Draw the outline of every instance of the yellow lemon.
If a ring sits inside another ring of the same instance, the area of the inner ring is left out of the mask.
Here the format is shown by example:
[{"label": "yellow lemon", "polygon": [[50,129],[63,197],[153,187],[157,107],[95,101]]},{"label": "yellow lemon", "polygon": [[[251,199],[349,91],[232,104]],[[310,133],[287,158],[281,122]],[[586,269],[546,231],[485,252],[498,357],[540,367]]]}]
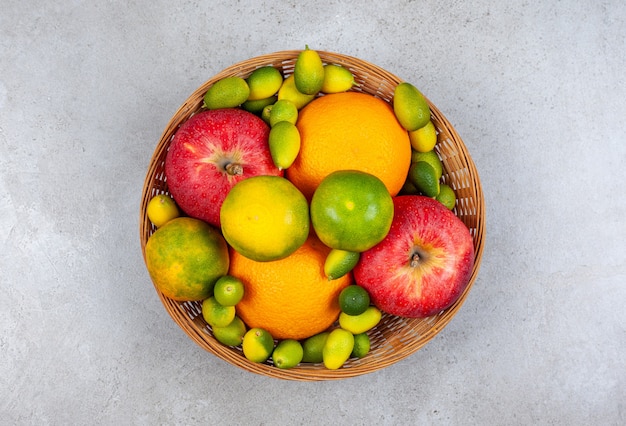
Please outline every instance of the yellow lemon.
[{"label": "yellow lemon", "polygon": [[363,333],[375,327],[380,321],[382,317],[382,312],[374,306],[369,306],[364,312],[358,315],[349,315],[344,312],[340,313],[339,320],[340,327],[356,335],[357,334]]},{"label": "yellow lemon", "polygon": [[268,331],[261,328],[252,328],[245,333],[242,342],[242,349],[245,357],[250,361],[259,363],[264,362],[270,357],[274,348],[274,341],[272,336]]},{"label": "yellow lemon", "polygon": [[298,91],[306,95],[315,95],[321,90],[324,80],[324,68],[323,63],[318,53],[306,46],[305,50],[299,54],[294,67],[295,84]]},{"label": "yellow lemon", "polygon": [[324,65],[324,80],[321,89],[322,92],[327,94],[344,92],[350,89],[356,84],[352,73],[346,68],[339,65],[332,64]]},{"label": "yellow lemon", "polygon": [[220,215],[222,234],[232,248],[249,259],[262,262],[282,259],[297,250],[307,239],[309,232],[309,212],[307,200],[297,188],[285,178],[276,176],[255,176],[239,182],[232,188],[226,197],[221,208]]},{"label": "yellow lemon", "polygon": [[169,196],[164,194],[160,194],[153,197],[149,202],[146,210],[149,220],[153,223],[155,227],[160,227],[169,221],[180,216],[180,212],[174,200]]},{"label": "yellow lemon", "polygon": [[295,84],[295,78],[293,74],[284,80],[282,85],[277,94],[278,100],[288,100],[292,102],[297,108],[299,110],[309,103],[314,99],[315,99],[315,95],[310,95],[304,94],[298,91]]},{"label": "yellow lemon", "polygon": [[430,119],[426,125],[416,130],[408,132],[410,141],[413,149],[419,152],[424,153],[433,150],[437,142],[437,133],[433,123]]},{"label": "yellow lemon", "polygon": [[354,334],[344,329],[338,328],[331,331],[325,343],[323,350],[323,363],[326,368],[332,370],[339,369],[349,358],[354,347]]}]

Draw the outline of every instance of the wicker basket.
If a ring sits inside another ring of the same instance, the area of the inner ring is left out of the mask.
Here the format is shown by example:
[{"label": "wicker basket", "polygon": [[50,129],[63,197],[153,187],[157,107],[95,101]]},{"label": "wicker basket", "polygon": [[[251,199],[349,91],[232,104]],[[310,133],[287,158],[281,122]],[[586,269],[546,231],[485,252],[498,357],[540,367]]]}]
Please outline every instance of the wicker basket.
[{"label": "wicker basket", "polygon": [[[201,315],[201,302],[177,302],[169,299],[157,291],[164,306],[175,322],[200,346],[209,352],[242,369],[262,375],[283,379],[306,381],[333,380],[357,376],[379,370],[399,361],[414,353],[426,344],[446,326],[461,307],[477,276],[484,246],[485,210],[482,189],[476,168],[462,140],[440,111],[429,101],[433,122],[438,132],[438,141],[436,149],[444,165],[443,180],[455,190],[458,202],[453,212],[469,227],[475,246],[475,262],[469,284],[463,294],[452,306],[438,314],[424,319],[408,319],[384,314],[380,323],[369,332],[372,350],[363,359],[351,359],[339,370],[329,370],[320,364],[302,364],[286,371],[273,366],[271,360],[266,363],[252,363],[243,356],[241,349],[222,345],[211,335],[211,330]],[[145,244],[155,229],[147,217],[146,210],[149,200],[155,195],[168,192],[164,170],[165,158],[171,140],[180,125],[192,115],[200,111],[205,92],[215,81],[228,76],[247,77],[253,70],[261,66],[271,65],[282,71],[285,76],[292,74],[299,50],[274,53],[253,58],[227,68],[200,86],[184,103],[174,115],[165,129],[151,159],[143,189],[140,211],[140,235],[142,251],[145,259]],[[368,62],[355,58],[334,53],[318,51],[324,63],[333,63],[347,67],[355,76],[358,86],[353,89],[365,92],[390,102],[396,85],[402,81],[394,75]]]}]

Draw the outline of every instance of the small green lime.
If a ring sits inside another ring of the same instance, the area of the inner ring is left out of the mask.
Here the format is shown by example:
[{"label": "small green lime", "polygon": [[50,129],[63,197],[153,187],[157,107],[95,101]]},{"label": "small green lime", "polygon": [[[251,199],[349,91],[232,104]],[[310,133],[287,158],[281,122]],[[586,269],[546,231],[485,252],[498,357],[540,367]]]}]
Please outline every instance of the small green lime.
[{"label": "small green lime", "polygon": [[256,100],[248,100],[241,105],[242,108],[247,111],[260,116],[266,106],[272,105],[278,100],[277,96],[270,96],[272,97]]},{"label": "small green lime", "polygon": [[409,177],[418,190],[425,196],[433,198],[439,194],[440,188],[440,183],[435,169],[428,163],[424,161],[419,161],[416,163],[412,163],[409,169]]},{"label": "small green lime", "polygon": [[443,173],[443,165],[441,160],[435,150],[431,150],[426,152],[421,152],[413,150],[412,152],[411,161],[412,163],[416,163],[420,161],[424,161],[428,163],[435,169],[436,173],[437,179],[440,179]]},{"label": "small green lime", "polygon": [[369,353],[371,345],[370,338],[366,332],[354,335],[354,346],[350,357],[362,358]]},{"label": "small green lime", "polygon": [[235,317],[236,311],[234,306],[224,306],[218,303],[214,296],[204,300],[201,308],[203,317],[208,324],[213,327],[224,327],[230,324]]},{"label": "small green lime", "polygon": [[246,327],[243,321],[236,315],[231,323],[226,326],[222,327],[212,327],[213,336],[221,343],[230,346],[238,346],[242,344],[244,336],[246,332]]},{"label": "small green lime", "polygon": [[254,70],[246,80],[250,90],[248,98],[249,101],[254,101],[270,97],[276,94],[283,82],[283,77],[279,70],[271,66],[264,66]]},{"label": "small green lime", "polygon": [[214,296],[218,303],[224,306],[234,306],[243,298],[244,292],[244,283],[239,279],[230,275],[226,275],[219,278],[214,287]]},{"label": "small green lime", "polygon": [[441,203],[450,210],[453,210],[456,204],[456,195],[453,189],[449,185],[445,184],[440,184],[440,191],[436,198]]},{"label": "small green lime", "polygon": [[288,369],[296,366],[302,361],[304,353],[303,348],[299,341],[292,339],[286,339],[279,342],[273,351],[272,356],[272,360],[275,366],[282,369]]},{"label": "small green lime", "polygon": [[367,291],[363,287],[353,284],[344,288],[339,295],[339,304],[341,311],[349,315],[359,315],[366,311],[366,310],[370,305],[370,297]]},{"label": "small green lime", "polygon": [[321,363],[323,360],[323,349],[330,332],[326,331],[317,334],[306,339],[302,344],[303,348],[303,362],[317,363]]},{"label": "small green lime", "polygon": [[269,123],[271,127],[282,121],[287,121],[295,125],[297,121],[298,115],[298,110],[296,106],[292,101],[286,99],[282,99],[276,101],[271,108],[269,118]]},{"label": "small green lime", "polygon": [[270,121],[271,111],[273,107],[273,104],[269,104],[271,105],[266,105],[262,110],[260,116],[265,123],[269,126],[270,125]]},{"label": "small green lime", "polygon": [[259,363],[264,362],[269,358],[273,351],[274,347],[274,341],[270,333],[262,328],[252,328],[246,332],[243,338],[242,345],[244,356],[250,361]]},{"label": "small green lime", "polygon": [[204,97],[204,107],[211,110],[225,108],[231,108],[236,107],[244,103],[248,98],[250,90],[244,78],[232,76],[234,77],[226,77],[215,82],[207,91]]}]

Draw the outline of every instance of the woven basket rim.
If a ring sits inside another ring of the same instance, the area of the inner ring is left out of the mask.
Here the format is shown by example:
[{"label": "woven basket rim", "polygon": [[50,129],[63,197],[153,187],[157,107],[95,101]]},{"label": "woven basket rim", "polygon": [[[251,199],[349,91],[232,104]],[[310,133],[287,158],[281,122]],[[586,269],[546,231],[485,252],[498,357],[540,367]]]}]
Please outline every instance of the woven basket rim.
[{"label": "woven basket rim", "polygon": [[[196,344],[224,361],[250,372],[279,379],[303,381],[338,380],[375,372],[406,358],[420,349],[437,335],[451,321],[465,301],[478,275],[482,259],[485,237],[485,205],[479,176],[473,161],[460,136],[437,107],[425,96],[431,110],[431,118],[440,134],[445,136],[445,145],[439,153],[444,164],[444,177],[449,175],[450,183],[460,180],[468,184],[459,190],[470,195],[459,200],[454,212],[468,225],[474,241],[475,260],[469,283],[455,303],[437,315],[424,319],[401,319],[393,317],[401,331],[409,330],[407,335],[402,335],[393,328],[384,332],[390,332],[390,337],[380,337],[389,349],[378,354],[374,348],[364,359],[348,361],[345,366],[337,370],[328,370],[320,364],[302,364],[291,369],[279,369],[268,363],[253,363],[244,357],[240,349],[222,345],[210,333],[210,329],[199,313],[197,303],[177,302],[166,297],[155,286],[154,288],[167,312],[178,325]],[[210,85],[222,78],[234,75],[245,77],[255,68],[268,65],[277,66],[286,76],[292,73],[295,59],[302,50],[284,50],[255,57],[231,65],[210,78],[195,90],[181,105],[167,124],[152,155],[145,177],[139,215],[141,251],[145,263],[146,258],[145,245],[154,228],[147,217],[146,210],[149,200],[158,193],[168,193],[162,170],[165,155],[170,142],[179,125],[200,110],[204,94]],[[391,73],[371,63],[351,56],[325,51],[318,51],[324,63],[333,63],[345,66],[352,71],[360,85],[356,90],[372,94],[389,102],[392,89],[403,80]],[[382,324],[393,316],[384,314]],[[420,338],[415,338],[409,333],[416,333]]]}]

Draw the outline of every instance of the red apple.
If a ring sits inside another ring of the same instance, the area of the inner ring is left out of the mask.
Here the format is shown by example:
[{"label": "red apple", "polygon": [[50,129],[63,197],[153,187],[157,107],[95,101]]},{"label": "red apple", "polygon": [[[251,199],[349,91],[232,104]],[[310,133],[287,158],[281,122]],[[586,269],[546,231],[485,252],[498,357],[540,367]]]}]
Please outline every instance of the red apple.
[{"label": "red apple", "polygon": [[449,210],[436,200],[421,195],[408,195],[394,197],[394,217],[389,233],[379,244],[361,254],[360,260],[354,269],[355,281],[369,292],[372,302],[382,311],[402,317],[421,318],[436,314],[455,302],[469,283],[474,261],[474,249],[472,237],[466,225]]},{"label": "red apple", "polygon": [[220,224],[220,209],[227,194],[236,183],[246,178],[258,175],[275,175],[282,176],[283,172],[274,165],[268,146],[269,127],[262,119],[244,110],[238,109],[219,109],[200,112],[194,115],[181,125],[175,134],[166,157],[165,172],[169,191],[180,208],[189,216],[203,220],[219,228]]}]

